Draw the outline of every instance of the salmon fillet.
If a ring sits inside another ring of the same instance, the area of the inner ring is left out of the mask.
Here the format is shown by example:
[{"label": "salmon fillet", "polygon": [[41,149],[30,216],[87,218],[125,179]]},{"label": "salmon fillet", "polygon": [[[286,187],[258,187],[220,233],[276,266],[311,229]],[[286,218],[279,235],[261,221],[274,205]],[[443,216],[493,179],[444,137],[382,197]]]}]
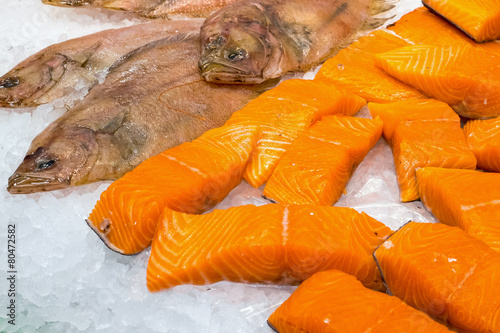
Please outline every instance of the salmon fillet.
[{"label": "salmon fillet", "polygon": [[327,116],[311,127],[295,140],[278,164],[265,187],[263,195],[274,201],[285,204],[304,204],[331,205],[339,200],[352,174],[357,166],[380,138],[382,130],[382,122],[379,118],[375,120],[351,117]]},{"label": "salmon fillet", "polygon": [[254,125],[260,126],[262,130],[261,138],[245,172],[245,180],[254,187],[259,187],[267,181],[278,162],[293,141],[306,129],[325,114],[353,115],[366,104],[365,100],[331,84],[318,81],[304,80],[285,80],[277,87],[272,89],[253,100],[240,110],[234,113],[226,124],[243,126]]},{"label": "salmon fillet", "polygon": [[422,201],[439,221],[448,225],[460,227],[471,235],[489,245],[494,250],[500,253],[500,173],[486,173],[473,170],[454,170],[438,168],[424,168],[417,171],[418,186]]},{"label": "salmon fillet", "polygon": [[492,118],[494,119],[482,120],[469,120],[464,127],[464,131],[467,142],[477,159],[477,168],[487,171],[500,172],[500,118]]},{"label": "salmon fillet", "polygon": [[236,186],[241,182],[245,168],[258,139],[260,131],[258,127],[224,126],[209,131],[194,141],[182,144],[146,160],[132,171],[110,185],[108,189],[102,193],[87,221],[89,225],[111,249],[123,254],[132,254],[142,251],[150,245],[161,213],[165,207],[188,213],[201,213],[213,207],[219,202]]},{"label": "salmon fillet", "polygon": [[147,270],[147,284],[150,291],[157,291],[183,284],[207,284],[225,280],[240,282],[283,283],[297,282],[306,279],[316,272],[335,268],[353,275],[366,286],[378,290],[383,290],[379,274],[372,256],[373,250],[392,232],[389,228],[365,214],[349,208],[310,206],[288,206],[271,204],[258,207],[250,205],[215,211],[202,215],[192,215],[180,213],[167,209],[163,213],[154,238]]},{"label": "salmon fillet", "polygon": [[434,321],[425,314],[407,305],[396,297],[373,291],[366,288],[353,277],[337,270],[330,270],[317,273],[302,283],[294,293],[281,305],[275,310],[268,320],[269,325],[276,331],[280,333],[297,332],[308,333],[325,332],[338,333],[342,332],[357,333],[369,332],[374,333],[401,332],[415,333],[450,332],[446,327]]},{"label": "salmon fillet", "polygon": [[476,169],[476,158],[470,150],[460,127],[460,120],[447,104],[433,100],[414,100],[383,104],[369,103],[368,106],[373,117],[379,116],[384,123],[383,133],[384,137],[392,148],[401,200],[406,202],[420,199],[415,176],[415,169],[427,166],[435,166],[449,168]]},{"label": "salmon fillet", "polygon": [[478,240],[458,228],[439,224],[409,222],[375,250],[374,254],[388,288],[392,294],[400,298],[406,303],[448,323],[460,332],[500,332],[500,283],[500,255]]}]

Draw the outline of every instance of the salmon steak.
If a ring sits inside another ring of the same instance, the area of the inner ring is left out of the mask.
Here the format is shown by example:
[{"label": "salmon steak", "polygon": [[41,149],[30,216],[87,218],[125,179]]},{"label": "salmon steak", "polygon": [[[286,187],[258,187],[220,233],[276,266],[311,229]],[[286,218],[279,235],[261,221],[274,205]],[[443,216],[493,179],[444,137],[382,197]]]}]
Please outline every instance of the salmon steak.
[{"label": "salmon steak", "polygon": [[382,121],[378,118],[374,120],[361,118],[349,117],[327,116],[312,126],[296,139],[279,162],[266,185],[263,193],[265,197],[279,203],[290,204],[332,205],[339,200],[352,174],[358,165],[381,136],[382,128]]},{"label": "salmon steak", "polygon": [[379,68],[375,64],[375,53],[385,52],[405,46],[411,45],[404,39],[384,30],[377,30],[361,38],[325,62],[321,67],[315,79],[325,79],[329,80],[334,84],[344,88],[364,98],[369,102],[386,103],[409,99],[424,98],[426,97],[423,93],[412,87],[392,77]]},{"label": "salmon steak", "polygon": [[353,277],[338,270],[330,270],[317,273],[302,283],[290,297],[272,313],[268,320],[269,325],[277,332],[282,333],[296,332],[309,333],[327,332],[336,333],[346,332],[353,333],[362,333],[369,332],[373,333],[404,332],[413,333],[450,332],[446,327],[436,322],[425,314],[409,306],[395,296],[391,296],[365,288],[362,284]]},{"label": "salmon steak", "polygon": [[500,223],[499,219],[500,213],[500,173],[486,173],[473,170],[444,169],[430,167],[417,170],[417,179],[420,196],[427,209],[441,222],[451,226],[458,226],[471,235],[489,245],[494,250],[500,253]]},{"label": "salmon steak", "polygon": [[460,119],[447,104],[434,100],[412,100],[385,104],[369,103],[368,106],[373,117],[379,116],[384,123],[383,133],[384,137],[391,147],[393,154],[401,201],[406,202],[420,199],[415,176],[415,170],[422,167],[431,166],[451,168],[476,169],[476,158],[468,146],[460,126]]},{"label": "salmon steak", "polygon": [[500,118],[492,118],[494,119],[482,120],[471,120],[467,122],[463,129],[469,146],[477,158],[477,168],[487,171],[500,172]]},{"label": "salmon steak", "polygon": [[402,299],[405,303],[447,323],[460,332],[500,332],[500,326],[500,278],[500,255],[485,244],[458,228],[440,224],[409,222],[375,250],[374,255],[382,272],[385,283],[392,294]]},{"label": "salmon steak", "polygon": [[500,42],[496,41],[481,43],[477,43],[461,31],[440,17],[434,14],[424,7],[420,7],[405,15],[399,20],[386,28],[412,44],[425,44],[438,46],[443,45],[466,46],[487,52],[500,54]]},{"label": "salmon steak", "polygon": [[353,115],[367,103],[364,99],[326,82],[296,79],[283,81],[280,85],[264,93],[250,102],[240,110],[235,112],[227,122],[226,125],[255,126],[260,126],[262,130],[261,138],[245,172],[245,179],[248,183],[257,188],[264,184],[271,175],[279,160],[284,154],[294,140],[307,128],[323,116],[328,114]]},{"label": "salmon steak", "polygon": [[376,64],[390,75],[422,91],[428,96],[442,101],[448,104],[460,115],[470,118],[490,118],[500,116],[500,55],[468,47],[456,46],[439,46],[418,45],[399,48],[388,52],[381,53],[376,55]]},{"label": "salmon steak", "polygon": [[259,131],[257,127],[224,126],[209,131],[193,141],[182,144],[146,160],[132,171],[113,183],[101,195],[87,221],[88,225],[94,230],[110,249],[123,254],[132,254],[140,252],[150,245],[162,210],[166,207],[179,211],[190,213],[201,213],[213,207],[219,202],[236,186],[241,182],[246,165],[258,139]]},{"label": "salmon steak", "polygon": [[441,0],[422,0],[422,3],[431,10],[444,18],[463,31],[477,42],[491,41],[500,38],[500,1],[496,0],[470,0],[466,2]]},{"label": "salmon steak", "polygon": [[353,275],[367,287],[377,290],[384,290],[372,253],[374,249],[388,237],[392,231],[384,225],[365,214],[349,208],[310,206],[288,206],[276,204],[271,204],[258,207],[251,205],[230,208],[226,210],[218,210],[202,215],[190,215],[165,209],[161,217],[153,241],[147,271],[147,285],[149,290],[154,292],[184,284],[204,285],[224,280],[237,282],[280,283],[295,283],[306,279],[317,272],[329,269],[338,269]]}]

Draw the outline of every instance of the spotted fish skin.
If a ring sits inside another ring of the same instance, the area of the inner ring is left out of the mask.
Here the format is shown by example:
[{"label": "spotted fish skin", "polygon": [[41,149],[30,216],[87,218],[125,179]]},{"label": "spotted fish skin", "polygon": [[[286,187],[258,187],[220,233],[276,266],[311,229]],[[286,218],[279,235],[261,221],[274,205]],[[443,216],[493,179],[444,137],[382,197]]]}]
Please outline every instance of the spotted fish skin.
[{"label": "spotted fish skin", "polygon": [[259,83],[271,78],[279,77],[290,71],[306,71],[326,60],[354,40],[359,31],[372,30],[383,23],[385,19],[372,19],[373,15],[386,11],[392,7],[389,3],[382,0],[317,0],[313,1],[305,0],[253,0],[233,3],[216,12],[207,18],[201,30],[202,52],[199,65],[203,75],[208,81],[240,84],[245,83]]},{"label": "spotted fish skin", "polygon": [[220,9],[232,3],[246,0],[41,0],[45,4],[64,7],[80,7],[103,8],[113,10],[119,10],[134,13],[140,16],[152,18],[165,18],[169,19],[180,18],[203,18],[208,16],[215,11]]},{"label": "spotted fish skin", "polygon": [[27,193],[52,190],[104,180],[116,180],[148,158],[158,154],[167,149],[195,139],[207,131],[224,124],[234,111],[241,109],[245,104],[276,83],[268,82],[264,85],[219,85],[206,82],[199,73],[197,66],[199,54],[199,30],[195,29],[189,33],[183,33],[153,42],[131,52],[112,68],[104,83],[97,86],[81,101],[52,123],[33,140],[25,158],[9,180],[9,193]]},{"label": "spotted fish skin", "polygon": [[124,28],[107,30],[49,46],[24,60],[7,73],[0,77],[0,107],[15,108],[35,107],[42,104],[53,102],[58,99],[62,99],[67,106],[71,105],[75,102],[68,95],[75,91],[76,85],[83,90],[89,90],[97,84],[107,73],[112,66],[128,53],[146,44],[185,32],[193,31],[200,28],[203,20],[185,20],[173,22],[158,21]]}]

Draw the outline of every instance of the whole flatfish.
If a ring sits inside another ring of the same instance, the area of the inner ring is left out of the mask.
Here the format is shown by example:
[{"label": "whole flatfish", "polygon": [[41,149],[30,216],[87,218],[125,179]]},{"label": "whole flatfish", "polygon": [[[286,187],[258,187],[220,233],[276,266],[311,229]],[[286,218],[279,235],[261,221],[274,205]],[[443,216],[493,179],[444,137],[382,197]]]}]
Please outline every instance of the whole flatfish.
[{"label": "whole flatfish", "polygon": [[112,67],[104,83],[93,88],[85,98],[51,124],[34,139],[23,161],[9,180],[8,191],[12,193],[28,193],[53,190],[104,180],[114,180],[131,170],[145,159],[184,142],[193,140],[209,129],[220,126],[235,112],[265,89],[272,87],[275,83],[263,85],[219,85],[206,82],[200,74],[197,64],[200,51],[199,30],[152,42],[130,53]]},{"label": "whole flatfish", "polygon": [[156,18],[206,17],[215,11],[225,6],[239,0],[41,0],[45,4],[67,7],[92,7],[128,11],[145,17]]},{"label": "whole flatfish", "polygon": [[145,44],[187,31],[193,31],[200,28],[203,21],[199,19],[191,20],[167,21],[158,21],[117,29],[108,30],[56,44],[50,46],[29,57],[0,78],[0,107],[33,107],[65,97],[65,102],[72,102],[67,96],[74,92],[77,85],[80,89],[89,89],[98,83],[100,77],[104,77],[112,64],[131,51]]},{"label": "whole flatfish", "polygon": [[359,32],[371,30],[385,22],[388,17],[379,18],[374,16],[394,7],[385,0],[249,0],[231,4],[211,15],[205,22],[201,30],[202,46],[202,53],[199,65],[206,80],[214,82],[237,83],[258,83],[270,78],[278,77],[289,71],[305,71],[321,63],[354,40]]}]

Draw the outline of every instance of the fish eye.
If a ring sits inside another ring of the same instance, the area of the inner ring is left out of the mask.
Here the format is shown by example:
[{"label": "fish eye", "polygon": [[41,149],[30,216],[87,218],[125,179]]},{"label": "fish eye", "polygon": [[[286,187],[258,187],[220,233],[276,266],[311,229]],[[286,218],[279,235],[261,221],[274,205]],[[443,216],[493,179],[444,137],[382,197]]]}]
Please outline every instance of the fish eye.
[{"label": "fish eye", "polygon": [[37,162],[36,166],[38,170],[44,170],[49,168],[53,166],[56,162],[55,160],[44,160]]},{"label": "fish eye", "polygon": [[238,61],[244,59],[247,55],[247,54],[246,50],[242,49],[237,49],[232,51],[227,54],[227,59],[231,60],[232,61]]},{"label": "fish eye", "polygon": [[5,79],[0,81],[0,87],[3,88],[11,88],[16,86],[20,84],[20,81],[18,77],[9,77]]}]

